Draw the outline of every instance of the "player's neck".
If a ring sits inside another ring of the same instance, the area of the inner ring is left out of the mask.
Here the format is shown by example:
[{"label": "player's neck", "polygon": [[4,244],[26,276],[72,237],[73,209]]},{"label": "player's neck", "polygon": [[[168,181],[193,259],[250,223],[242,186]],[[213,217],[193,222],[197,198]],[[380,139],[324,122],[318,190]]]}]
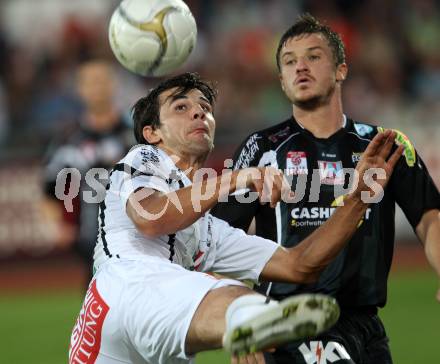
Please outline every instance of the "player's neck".
[{"label": "player's neck", "polygon": [[183,155],[180,159],[176,164],[177,167],[186,173],[187,177],[192,181],[195,173],[198,170],[203,166],[207,158],[207,156],[203,156],[195,157],[196,156]]},{"label": "player's neck", "polygon": [[167,147],[163,144],[158,145],[158,147],[164,150],[173,161],[178,168],[182,171],[184,171],[187,176],[191,180],[193,180],[194,175],[196,171],[202,168],[209,154],[209,153],[202,155],[197,155],[199,156],[189,154],[179,151],[174,150]]},{"label": "player's neck", "polygon": [[293,115],[296,121],[304,128],[312,133],[317,138],[328,138],[342,128],[344,123],[344,117],[342,107],[342,101],[335,99],[328,103],[329,104],[321,105],[313,110],[306,110],[293,106]]}]

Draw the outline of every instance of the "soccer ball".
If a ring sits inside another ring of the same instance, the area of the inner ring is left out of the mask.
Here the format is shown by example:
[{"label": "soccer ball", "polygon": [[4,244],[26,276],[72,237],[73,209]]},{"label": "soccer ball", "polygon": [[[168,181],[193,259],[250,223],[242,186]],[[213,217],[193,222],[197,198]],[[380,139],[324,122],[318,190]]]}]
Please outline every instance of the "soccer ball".
[{"label": "soccer ball", "polygon": [[109,41],[114,54],[121,64],[131,71],[144,76],[161,76],[172,72],[184,63],[196,45],[197,29],[195,20],[187,5],[182,0],[123,0],[112,15],[109,26]]}]

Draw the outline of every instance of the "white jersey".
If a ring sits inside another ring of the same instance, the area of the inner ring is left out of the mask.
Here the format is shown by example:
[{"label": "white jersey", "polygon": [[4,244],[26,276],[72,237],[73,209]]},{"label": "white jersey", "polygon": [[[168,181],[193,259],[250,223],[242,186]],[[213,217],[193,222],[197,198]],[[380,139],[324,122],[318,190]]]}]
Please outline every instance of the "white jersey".
[{"label": "white jersey", "polygon": [[[102,264],[110,259],[124,259],[137,260],[147,256],[161,257],[190,270],[224,272],[238,278],[255,280],[259,278],[242,273],[246,268],[245,259],[249,252],[232,243],[250,239],[242,230],[232,228],[225,222],[207,213],[193,224],[186,228],[173,234],[160,236],[155,238],[148,237],[138,231],[131,219],[127,216],[126,209],[127,200],[131,194],[141,188],[150,188],[165,193],[169,193],[190,185],[191,182],[182,171],[178,169],[170,157],[163,151],[155,146],[147,145],[141,145],[132,150],[116,165],[111,174],[105,200],[101,203],[99,217],[99,231],[97,244],[94,255],[95,269],[99,269]],[[220,246],[222,259],[228,255],[228,266],[222,266],[216,256]],[[178,204],[177,197],[173,201],[172,194],[169,202]],[[251,254],[250,259],[255,259],[255,255]],[[232,263],[230,257],[235,257]],[[148,215],[148,210],[143,212]]]},{"label": "white jersey", "polygon": [[192,183],[176,166],[166,153],[155,147],[142,145],[129,152],[114,168],[110,177],[106,196],[100,207],[99,220],[100,229],[94,257],[96,271],[72,334],[69,355],[69,364],[186,364],[192,362],[192,358],[186,352],[186,339],[192,319],[201,301],[210,290],[230,285],[242,285],[238,281],[231,279],[220,279],[198,271],[213,271],[236,279],[257,281],[266,264],[278,248],[277,244],[257,236],[250,236],[207,213],[189,227],[173,234],[150,238],[140,233],[127,215],[126,208],[128,197],[140,188],[147,188],[167,193],[172,201],[173,192]]}]

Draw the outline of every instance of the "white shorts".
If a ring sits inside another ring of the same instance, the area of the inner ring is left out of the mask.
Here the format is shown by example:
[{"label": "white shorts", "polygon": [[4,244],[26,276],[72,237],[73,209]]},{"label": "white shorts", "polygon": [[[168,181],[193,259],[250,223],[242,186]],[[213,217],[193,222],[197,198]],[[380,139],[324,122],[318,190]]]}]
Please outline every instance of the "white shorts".
[{"label": "white shorts", "polygon": [[205,273],[189,271],[162,258],[148,257],[141,260],[116,260],[105,263],[96,274],[90,285],[82,308],[72,333],[69,355],[69,364],[87,363],[104,364],[119,364],[123,363],[142,364],[188,363],[192,359],[185,354],[185,340],[193,315],[204,296],[212,289],[230,285],[243,285],[239,281],[228,279],[217,279]]}]

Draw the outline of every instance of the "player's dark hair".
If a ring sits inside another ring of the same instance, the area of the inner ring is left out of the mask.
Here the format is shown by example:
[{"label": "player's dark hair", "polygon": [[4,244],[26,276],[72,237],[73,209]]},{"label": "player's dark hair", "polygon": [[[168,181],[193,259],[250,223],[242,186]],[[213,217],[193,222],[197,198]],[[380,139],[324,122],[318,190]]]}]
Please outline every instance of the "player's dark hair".
[{"label": "player's dark hair", "polygon": [[180,96],[185,94],[194,89],[200,90],[212,106],[213,108],[214,106],[217,94],[217,91],[213,85],[201,79],[197,73],[185,73],[165,80],[157,86],[149,91],[149,93],[144,97],[138,100],[132,109],[132,116],[134,123],[134,133],[137,142],[143,144],[150,144],[145,139],[143,135],[143,128],[148,125],[150,125],[154,128],[160,127],[160,109],[159,96],[164,92],[171,89],[176,88],[176,90],[172,96]]},{"label": "player's dark hair", "polygon": [[276,54],[276,60],[279,72],[281,69],[281,64],[280,57],[282,48],[289,39],[306,34],[313,34],[320,33],[326,38],[332,51],[336,67],[337,66],[345,62],[345,49],[344,44],[338,33],[334,32],[331,28],[326,25],[321,24],[318,20],[311,15],[307,13],[300,16],[296,22],[283,34],[279,42]]}]

